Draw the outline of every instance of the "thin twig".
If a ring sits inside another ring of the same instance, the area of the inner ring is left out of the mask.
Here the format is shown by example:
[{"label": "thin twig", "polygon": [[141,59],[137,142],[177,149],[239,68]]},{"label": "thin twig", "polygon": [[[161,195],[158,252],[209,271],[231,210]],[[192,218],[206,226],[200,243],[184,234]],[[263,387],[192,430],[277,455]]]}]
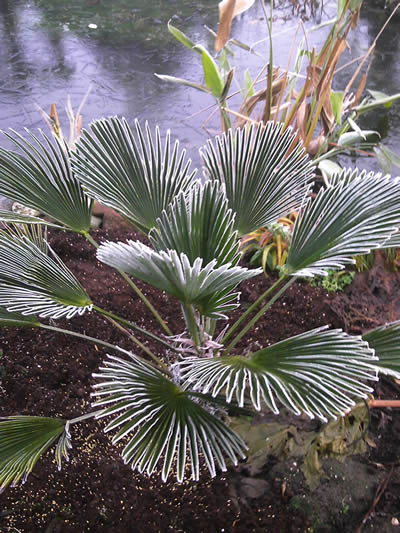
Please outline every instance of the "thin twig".
[{"label": "thin twig", "polygon": [[357,529],[356,533],[361,533],[362,529],[367,521],[375,511],[376,507],[384,493],[392,476],[394,471],[393,465],[391,469],[387,475],[380,483],[376,491],[371,508],[369,510],[364,517],[358,529]]}]

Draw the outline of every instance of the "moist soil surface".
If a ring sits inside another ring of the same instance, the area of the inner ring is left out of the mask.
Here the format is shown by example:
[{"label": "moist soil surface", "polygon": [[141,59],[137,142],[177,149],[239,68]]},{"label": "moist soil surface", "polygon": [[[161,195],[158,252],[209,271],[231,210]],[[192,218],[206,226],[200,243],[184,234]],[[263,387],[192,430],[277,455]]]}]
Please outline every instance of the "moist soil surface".
[{"label": "moist soil surface", "polygon": [[[0,531],[33,533],[112,532],[298,532],[361,531],[400,532],[400,412],[389,409],[373,409],[370,413],[369,431],[361,436],[369,442],[367,453],[346,459],[344,463],[329,459],[324,464],[326,475],[314,491],[309,489],[296,461],[289,457],[285,460],[269,459],[262,470],[252,477],[246,462],[211,480],[205,469],[199,482],[163,483],[157,474],[149,478],[133,471],[121,461],[119,448],[110,444],[110,437],[103,432],[104,423],[91,420],[72,426],[73,445],[69,462],[58,472],[52,449],[39,461],[24,485],[9,489],[0,496]],[[90,410],[92,377],[105,357],[104,349],[66,335],[42,330],[11,329],[1,330],[0,386],[0,417],[18,414],[73,418]],[[400,274],[387,272],[378,257],[374,271],[358,275],[345,292],[331,295],[304,282],[296,282],[262,319],[237,349],[238,353],[256,349],[325,324],[358,334],[384,323],[400,319],[400,308],[396,296],[400,287]],[[80,235],[53,231],[49,233],[50,244],[80,281],[96,305],[128,319],[147,329],[159,333],[159,326],[147,309],[117,273],[96,260],[94,248]],[[69,321],[59,320],[56,325],[99,338],[133,351],[131,341],[101,316],[93,312]],[[174,333],[182,332],[183,328],[179,303],[138,281],[147,297],[160,311]],[[139,238],[121,220],[110,215],[105,228],[93,231],[92,235],[98,242]],[[256,299],[275,280],[262,275],[243,285],[241,301],[244,308]],[[395,399],[400,398],[400,386],[393,380],[385,378],[375,387],[376,398]],[[287,419],[301,429],[307,422],[300,417]],[[143,338],[144,343],[161,356],[159,346]],[[285,424],[285,417],[271,416],[269,421]]]}]

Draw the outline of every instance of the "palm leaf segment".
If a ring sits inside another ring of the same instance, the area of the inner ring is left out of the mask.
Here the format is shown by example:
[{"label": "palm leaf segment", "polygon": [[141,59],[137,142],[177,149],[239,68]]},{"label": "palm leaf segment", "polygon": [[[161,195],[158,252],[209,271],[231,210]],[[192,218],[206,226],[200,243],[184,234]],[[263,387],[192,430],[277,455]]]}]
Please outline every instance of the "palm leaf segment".
[{"label": "palm leaf segment", "polygon": [[28,224],[32,225],[43,226],[43,225],[56,228],[63,229],[63,226],[58,225],[38,217],[16,213],[11,211],[0,209],[0,221],[9,224],[22,224],[26,225]]},{"label": "palm leaf segment", "polygon": [[96,121],[91,124],[91,133],[84,130],[76,148],[73,159],[73,167],[89,195],[103,204],[114,209],[129,220],[134,226],[146,233],[156,224],[156,219],[179,192],[189,187],[195,172],[189,174],[190,160],[185,163],[185,149],[179,155],[179,144],[176,140],[172,153],[170,153],[170,133],[167,134],[163,153],[159,129],[156,129],[156,138],[154,143],[148,126],[146,124],[147,143],[138,122],[135,122],[137,137],[136,139],[126,120],[115,117]]},{"label": "palm leaf segment", "polygon": [[[53,144],[46,135],[42,133],[43,140],[41,140],[26,129],[31,139],[32,143],[14,131],[12,135],[5,133],[5,135],[22,153],[15,152],[0,148],[0,194],[47,215],[71,229],[75,231],[88,231],[90,227],[92,202],[85,194],[80,184],[76,179],[70,167],[70,150],[66,144],[56,139]],[[10,221],[10,216],[6,215],[5,219]]]},{"label": "palm leaf segment", "polygon": [[15,486],[20,480],[24,483],[37,461],[58,438],[55,456],[60,470],[62,458],[68,459],[68,450],[71,446],[68,424],[65,420],[42,417],[24,416],[12,416],[0,422],[0,493],[9,485]]},{"label": "palm leaf segment", "polygon": [[166,480],[176,458],[176,469],[178,481],[183,481],[187,462],[189,457],[192,476],[196,481],[199,477],[199,455],[201,452],[212,476],[216,475],[216,464],[222,471],[226,471],[225,454],[237,465],[237,457],[243,458],[244,442],[220,420],[190,398],[188,393],[170,381],[148,364],[138,361],[132,354],[130,362],[111,356],[100,373],[94,376],[102,381],[95,385],[96,406],[107,407],[98,417],[116,415],[106,428],[106,431],[119,430],[113,438],[113,444],[128,436],[129,440],[122,452],[124,461],[140,472],[153,473],[159,462],[163,462],[162,479]]},{"label": "palm leaf segment", "polygon": [[230,207],[236,214],[236,227],[241,235],[249,233],[278,220],[289,213],[299,209],[308,190],[308,185],[313,175],[313,168],[300,143],[296,143],[296,135],[289,129],[282,131],[283,125],[269,122],[265,125],[261,124],[257,129],[254,125],[245,130],[237,129],[234,137],[232,131],[216,139],[216,147],[210,142],[201,152],[208,176],[225,184]]},{"label": "palm leaf segment", "polygon": [[400,379],[400,322],[397,322],[379,327],[363,335],[363,339],[368,342],[369,346],[374,349],[379,360],[375,365],[381,373]]},{"label": "palm leaf segment", "polygon": [[216,267],[216,260],[212,261],[203,267],[203,258],[197,258],[192,265],[184,253],[179,254],[174,250],[156,252],[140,242],[129,241],[125,244],[121,242],[117,243],[109,242],[101,245],[97,252],[98,259],[108,265],[149,283],[155,287],[175,297],[187,305],[194,305],[201,314],[213,318],[226,318],[225,313],[237,307],[238,293],[231,292],[240,282],[260,274],[261,270],[250,270],[228,264]]},{"label": "palm leaf segment", "polygon": [[228,202],[224,190],[217,181],[207,181],[204,185],[197,183],[186,193],[180,193],[157,220],[157,227],[152,229],[149,234],[150,241],[157,251],[162,251],[174,250],[178,253],[184,253],[192,265],[198,256],[207,264],[215,259],[217,267],[228,263],[236,265],[240,259],[238,234],[233,229],[235,216],[228,207]]},{"label": "palm leaf segment", "polygon": [[[19,312],[25,315],[36,314],[41,317],[58,318],[65,316],[69,319],[76,314],[82,314],[86,311],[91,309],[92,303],[87,295],[74,276],[45,242],[36,244],[26,236],[3,231],[0,235],[0,305],[13,312]],[[51,255],[47,255],[43,250],[44,245]]]},{"label": "palm leaf segment", "polygon": [[32,328],[36,327],[40,327],[40,324],[35,316],[32,315],[28,316],[21,315],[20,313],[15,313],[9,312],[3,308],[0,307],[0,327],[28,327]]},{"label": "palm leaf segment", "polygon": [[284,271],[302,276],[326,275],[326,269],[337,269],[354,262],[353,256],[369,253],[372,249],[382,247],[387,239],[393,234],[400,225],[400,182],[389,177],[376,176],[363,172],[358,176],[348,172],[343,175],[343,179],[337,179],[334,185],[320,190],[313,202],[309,200],[302,214],[296,220],[286,265]]},{"label": "palm leaf segment", "polygon": [[368,343],[357,337],[352,337],[339,330],[328,330],[321,328],[298,335],[253,353],[249,358],[226,356],[209,359],[192,358],[179,364],[183,367],[183,378],[197,390],[217,396],[221,391],[225,391],[227,401],[231,403],[234,393],[239,406],[243,407],[247,391],[255,408],[260,411],[262,399],[274,413],[278,414],[277,400],[297,415],[304,413],[312,418],[316,416],[326,421],[326,415],[335,418],[348,412],[355,404],[352,397],[366,398],[366,393],[373,391],[363,380],[376,378],[374,351],[368,348]]}]

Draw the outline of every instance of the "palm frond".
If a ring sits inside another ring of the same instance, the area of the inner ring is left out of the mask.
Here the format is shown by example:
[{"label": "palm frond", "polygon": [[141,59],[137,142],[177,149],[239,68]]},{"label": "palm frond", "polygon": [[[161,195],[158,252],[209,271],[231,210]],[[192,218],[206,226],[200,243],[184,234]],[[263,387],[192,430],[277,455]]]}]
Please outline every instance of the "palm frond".
[{"label": "palm frond", "polygon": [[340,330],[328,330],[324,328],[319,328],[280,342],[256,352],[247,357],[226,356],[209,359],[191,358],[181,362],[183,379],[195,389],[216,396],[223,390],[229,403],[234,395],[240,407],[244,405],[245,394],[247,391],[256,410],[261,410],[262,400],[274,413],[279,414],[276,399],[297,415],[304,413],[311,418],[318,417],[325,421],[327,416],[335,418],[348,412],[355,404],[353,397],[365,398],[372,389],[363,382],[367,380],[376,380],[375,360],[374,353],[360,337],[350,336]]},{"label": "palm frond", "polygon": [[180,152],[178,140],[176,141],[171,154],[171,141],[169,131],[167,134],[164,149],[162,147],[160,132],[156,127],[155,142],[146,123],[147,147],[145,136],[138,122],[135,120],[136,137],[125,119],[113,118],[98,120],[91,123],[91,133],[84,129],[76,147],[73,158],[73,167],[89,196],[114,209],[129,220],[134,226],[146,233],[156,224],[156,220],[171,201],[181,190],[185,190],[190,186],[195,172],[189,173],[190,161],[185,162],[185,150]]},{"label": "palm frond", "polygon": [[58,225],[37,217],[29,215],[25,215],[17,213],[10,211],[0,209],[0,222],[3,222],[7,224],[22,224],[43,225],[51,227],[63,229],[63,226]]},{"label": "palm frond", "polygon": [[375,350],[375,352],[379,359],[375,364],[375,365],[381,373],[400,379],[400,321],[398,321],[393,323],[381,326],[363,335],[363,339],[368,342],[369,346]]},{"label": "palm frond", "polygon": [[176,460],[176,473],[178,481],[182,481],[186,473],[186,465],[190,463],[192,479],[199,479],[200,460],[199,455],[203,455],[211,476],[215,476],[217,466],[223,471],[227,470],[224,454],[236,465],[238,457],[243,458],[244,442],[218,418],[189,397],[189,393],[173,383],[151,366],[138,360],[132,354],[130,362],[109,355],[100,373],[93,376],[102,382],[95,385],[94,395],[97,399],[95,406],[106,407],[99,417],[113,416],[113,420],[106,426],[106,431],[118,430],[112,440],[114,444],[125,438],[129,439],[122,452],[124,461],[140,472],[145,472],[150,476],[162,462],[162,480],[166,480]]},{"label": "palm frond", "polygon": [[71,272],[45,242],[35,243],[25,235],[19,235],[11,232],[1,231],[0,236],[0,305],[12,312],[18,312],[24,315],[36,314],[41,317],[58,318],[65,316],[69,319],[76,314],[82,314],[91,309],[92,303],[84,290]]},{"label": "palm frond", "polygon": [[240,282],[260,274],[262,269],[250,270],[228,264],[216,267],[216,261],[211,261],[203,267],[203,259],[197,258],[192,265],[184,253],[179,254],[174,250],[156,252],[152,249],[140,242],[127,241],[127,243],[117,242],[119,243],[108,242],[101,245],[97,251],[97,258],[104,263],[144,281],[161,290],[175,297],[185,304],[194,305],[201,314],[213,318],[226,318],[225,313],[237,307],[238,293],[231,292]]},{"label": "palm frond", "polygon": [[235,136],[231,131],[216,139],[216,148],[210,140],[207,146],[200,150],[208,176],[225,184],[230,207],[236,214],[236,226],[241,236],[263,227],[300,208],[308,191],[308,186],[313,175],[313,168],[301,144],[295,144],[296,135],[289,129],[282,131],[283,124],[269,122],[258,126],[236,130]]},{"label": "palm frond", "polygon": [[373,249],[381,247],[400,225],[400,182],[387,177],[362,173],[356,178],[339,180],[334,185],[320,190],[313,201],[309,200],[302,213],[296,220],[286,265],[283,269],[288,273],[294,273],[300,276],[326,275],[326,270],[342,268],[347,264],[354,264],[353,256],[369,253]]},{"label": "palm frond", "polygon": [[207,264],[216,258],[216,267],[228,263],[236,265],[240,259],[238,233],[233,229],[235,216],[228,207],[228,202],[224,190],[217,181],[210,181],[203,184],[197,183],[186,193],[179,194],[157,220],[157,227],[152,229],[149,234],[150,241],[157,251],[162,251],[174,250],[178,253],[184,253],[192,264],[199,257]]},{"label": "palm frond", "polygon": [[17,238],[25,238],[30,241],[42,251],[46,256],[48,252],[47,233],[47,226],[39,224],[13,224],[11,225],[6,225],[4,229],[8,235],[12,235]]},{"label": "palm frond", "polygon": [[28,327],[32,328],[41,326],[37,319],[34,315],[26,316],[19,313],[15,313],[9,312],[4,308],[0,307],[0,327]]},{"label": "palm frond", "polygon": [[0,194],[19,202],[49,216],[74,231],[89,231],[91,219],[92,202],[85,194],[80,184],[76,179],[71,169],[70,162],[70,150],[64,142],[56,139],[51,140],[41,131],[42,140],[28,130],[31,141],[29,141],[17,133],[11,130],[13,134],[3,133],[22,153],[0,148]]},{"label": "palm frond", "polygon": [[6,487],[10,485],[15,486],[21,479],[23,484],[38,460],[58,438],[59,440],[57,447],[56,459],[60,470],[62,458],[68,460],[67,449],[71,447],[68,423],[64,420],[53,418],[29,416],[11,416],[0,421],[0,492],[4,491]]}]

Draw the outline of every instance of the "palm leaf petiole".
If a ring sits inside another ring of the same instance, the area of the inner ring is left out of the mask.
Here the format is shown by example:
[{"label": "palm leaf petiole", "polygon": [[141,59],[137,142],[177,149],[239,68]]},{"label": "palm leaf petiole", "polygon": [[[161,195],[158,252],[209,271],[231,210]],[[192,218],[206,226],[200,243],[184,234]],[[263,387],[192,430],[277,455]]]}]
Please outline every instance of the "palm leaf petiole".
[{"label": "palm leaf petiole", "polygon": [[110,317],[106,317],[107,320],[121,331],[127,336],[151,358],[162,370],[164,372],[170,376],[172,375],[169,370],[167,366],[147,347],[126,329],[114,319]]},{"label": "palm leaf petiole", "polygon": [[282,276],[269,288],[248,308],[230,328],[225,335],[222,340],[224,344],[231,338],[233,334],[242,323],[253,311],[259,307],[262,302],[272,293],[285,281],[286,281],[289,276],[285,275]]},{"label": "palm leaf petiole", "polygon": [[80,416],[73,419],[68,420],[69,425],[81,422],[88,419],[96,417],[102,413],[103,413],[104,409],[100,409]]},{"label": "palm leaf petiole", "polygon": [[[117,269],[122,278],[123,278],[134,291],[139,298],[140,298],[150,311],[159,323],[168,336],[172,336],[173,334],[165,322],[157,311],[140,289],[125,272]],[[99,248],[99,245],[88,232],[80,232],[96,249]]]},{"label": "palm leaf petiole", "polygon": [[233,340],[230,344],[224,351],[222,355],[227,355],[236,345],[240,340],[251,328],[259,319],[279,298],[294,282],[296,280],[296,276],[293,276],[262,308],[249,322],[240,332]]},{"label": "palm leaf petiole", "polygon": [[92,309],[105,316],[111,318],[120,323],[128,327],[129,328],[141,333],[150,338],[158,342],[167,348],[172,350],[177,351],[174,347],[160,337],[148,331],[125,319],[113,313],[100,308],[94,304]]},{"label": "palm leaf petiole", "polygon": [[[95,344],[112,350],[124,355],[124,356],[129,355],[128,351],[118,346],[96,338],[83,334],[70,330],[68,330],[54,326],[51,326],[46,324],[40,323],[38,327],[52,331],[76,337]],[[148,364],[148,362],[143,359],[135,354],[134,356]]]},{"label": "palm leaf petiole", "polygon": [[199,333],[199,329],[196,320],[193,306],[191,305],[182,304],[182,309],[185,320],[186,325],[195,345],[197,350],[201,343]]}]

